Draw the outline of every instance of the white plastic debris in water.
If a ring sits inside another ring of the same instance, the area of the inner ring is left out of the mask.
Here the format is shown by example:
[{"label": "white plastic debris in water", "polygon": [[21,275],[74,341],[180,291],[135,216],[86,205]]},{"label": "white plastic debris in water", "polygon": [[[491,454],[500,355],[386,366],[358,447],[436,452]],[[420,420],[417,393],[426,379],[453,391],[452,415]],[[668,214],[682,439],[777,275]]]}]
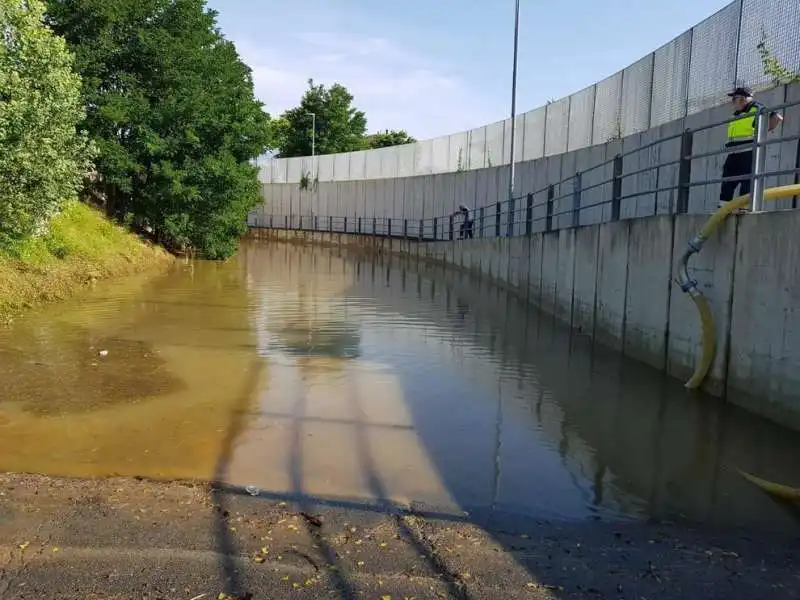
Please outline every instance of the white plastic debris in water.
[{"label": "white plastic debris in water", "polygon": [[260,489],[254,486],[246,486],[245,489],[251,496],[258,496],[260,493]]},{"label": "white plastic debris in water", "polygon": [[104,357],[105,357],[108,355],[108,351],[106,350],[100,350],[99,352],[99,356]]}]

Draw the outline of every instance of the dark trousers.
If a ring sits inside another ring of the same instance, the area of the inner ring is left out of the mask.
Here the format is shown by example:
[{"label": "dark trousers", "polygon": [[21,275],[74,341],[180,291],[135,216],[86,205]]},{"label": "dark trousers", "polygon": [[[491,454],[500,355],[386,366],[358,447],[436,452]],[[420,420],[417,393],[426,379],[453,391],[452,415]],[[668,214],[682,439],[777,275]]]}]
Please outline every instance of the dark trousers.
[{"label": "dark trousers", "polygon": [[473,238],[473,220],[465,220],[461,223],[460,230],[460,235],[461,239],[469,238]]},{"label": "dark trousers", "polygon": [[[730,177],[750,175],[752,171],[752,166],[753,154],[752,150],[732,153],[728,155],[723,166],[722,177]],[[719,197],[721,201],[728,202],[732,200],[737,186],[740,186],[740,195],[749,194],[751,183],[750,179],[735,181],[726,181],[722,182]]]}]

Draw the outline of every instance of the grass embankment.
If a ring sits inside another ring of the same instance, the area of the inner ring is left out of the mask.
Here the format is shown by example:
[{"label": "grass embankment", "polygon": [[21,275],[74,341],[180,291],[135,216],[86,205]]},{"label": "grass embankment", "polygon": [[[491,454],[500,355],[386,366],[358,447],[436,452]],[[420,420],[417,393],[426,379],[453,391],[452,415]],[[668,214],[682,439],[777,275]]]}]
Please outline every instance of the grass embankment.
[{"label": "grass embankment", "polygon": [[15,313],[38,304],[67,298],[79,289],[99,279],[128,275],[148,269],[167,266],[172,260],[172,256],[160,247],[151,244],[109,221],[97,210],[75,200],[67,204],[64,209],[52,222],[48,234],[27,240],[12,253],[0,249],[0,323],[6,323]]}]

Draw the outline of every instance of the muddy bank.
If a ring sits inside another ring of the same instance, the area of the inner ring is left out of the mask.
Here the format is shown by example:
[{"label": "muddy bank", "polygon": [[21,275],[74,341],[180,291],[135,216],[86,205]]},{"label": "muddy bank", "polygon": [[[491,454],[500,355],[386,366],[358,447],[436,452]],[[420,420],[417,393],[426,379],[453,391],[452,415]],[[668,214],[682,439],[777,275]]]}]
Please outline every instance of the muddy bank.
[{"label": "muddy bank", "polygon": [[129,479],[75,480],[23,475],[1,475],[0,480],[0,598],[119,599],[174,599],[217,598],[221,592],[240,598],[548,598],[726,598],[800,598],[799,541],[747,532],[724,533],[699,530],[677,525],[629,523],[537,523],[516,531],[487,531],[456,518],[430,518],[410,510],[388,513],[365,506],[363,510],[288,504],[250,496],[246,491],[224,490],[205,484],[187,482],[165,483]]}]

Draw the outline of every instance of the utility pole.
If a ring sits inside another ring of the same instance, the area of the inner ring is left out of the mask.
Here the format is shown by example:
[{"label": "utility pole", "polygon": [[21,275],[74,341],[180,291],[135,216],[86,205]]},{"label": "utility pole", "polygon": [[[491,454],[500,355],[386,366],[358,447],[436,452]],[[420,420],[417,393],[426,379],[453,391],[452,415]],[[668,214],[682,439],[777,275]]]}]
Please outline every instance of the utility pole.
[{"label": "utility pole", "polygon": [[[508,200],[510,202],[514,195],[515,163],[516,118],[516,92],[517,76],[518,54],[519,20],[520,4],[519,0],[515,0],[515,11],[514,32],[513,55],[512,80],[511,101],[511,116],[510,121],[511,127],[510,150],[509,179]],[[513,220],[513,215],[508,216]]]}]

